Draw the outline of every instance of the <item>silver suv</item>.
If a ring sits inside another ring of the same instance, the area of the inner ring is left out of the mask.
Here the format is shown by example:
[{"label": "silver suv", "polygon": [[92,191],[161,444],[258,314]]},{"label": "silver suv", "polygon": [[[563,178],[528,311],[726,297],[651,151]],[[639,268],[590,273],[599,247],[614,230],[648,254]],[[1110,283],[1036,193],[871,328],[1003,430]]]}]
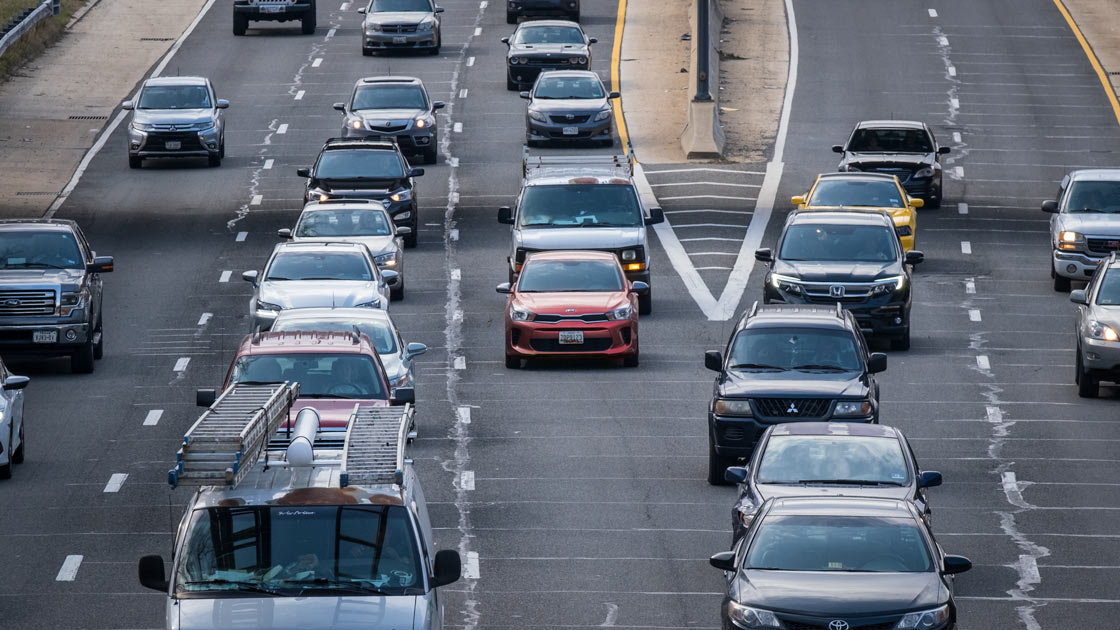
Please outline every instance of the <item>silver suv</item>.
[{"label": "silver suv", "polygon": [[1120,169],[1087,169],[1073,171],[1063,178],[1055,200],[1047,200],[1041,205],[1044,212],[1051,213],[1050,234],[1053,252],[1050,273],[1055,291],[1070,291],[1071,280],[1087,280],[1093,273],[1099,263],[1112,252],[1120,249]]},{"label": "silver suv", "polygon": [[432,0],[371,0],[366,7],[359,7],[358,12],[366,15],[362,28],[362,55],[370,56],[376,50],[404,49],[427,50],[433,55],[438,55],[442,43],[440,14],[445,10],[441,7],[435,6]]},{"label": "silver suv", "polygon": [[1100,381],[1107,380],[1120,383],[1120,262],[1115,251],[1098,266],[1086,289],[1071,291],[1070,300],[1080,306],[1076,325],[1077,335],[1075,378],[1081,397],[1094,398],[1098,396]]},{"label": "silver suv", "polygon": [[122,103],[122,109],[133,111],[128,130],[128,155],[130,168],[139,169],[144,158],[165,158],[206,157],[210,167],[219,167],[225,155],[224,126],[223,110],[229,107],[228,100],[216,98],[215,91],[209,79],[202,77],[157,77],[145,81],[134,99]]}]

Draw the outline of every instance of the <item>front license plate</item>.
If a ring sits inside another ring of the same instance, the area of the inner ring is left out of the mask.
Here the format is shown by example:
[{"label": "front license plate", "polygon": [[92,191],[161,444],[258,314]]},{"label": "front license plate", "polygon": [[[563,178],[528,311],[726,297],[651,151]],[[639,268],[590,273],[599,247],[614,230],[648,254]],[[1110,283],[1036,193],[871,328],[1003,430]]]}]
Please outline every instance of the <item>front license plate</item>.
[{"label": "front license plate", "polygon": [[563,135],[578,135],[579,131],[578,127],[563,127]]},{"label": "front license plate", "polygon": [[271,6],[265,5],[260,7],[260,13],[280,13],[285,12],[287,6],[283,5],[279,5]]},{"label": "front license plate", "polygon": [[58,334],[57,331],[33,331],[32,339],[34,343],[57,343]]},{"label": "front license plate", "polygon": [[181,141],[168,141],[164,143],[167,150],[177,150],[181,149]]},{"label": "front license plate", "polygon": [[584,344],[584,336],[582,331],[559,331],[559,344]]},{"label": "front license plate", "polygon": [[394,36],[392,42],[393,40],[393,44],[404,44],[407,42],[407,38],[402,36]]}]

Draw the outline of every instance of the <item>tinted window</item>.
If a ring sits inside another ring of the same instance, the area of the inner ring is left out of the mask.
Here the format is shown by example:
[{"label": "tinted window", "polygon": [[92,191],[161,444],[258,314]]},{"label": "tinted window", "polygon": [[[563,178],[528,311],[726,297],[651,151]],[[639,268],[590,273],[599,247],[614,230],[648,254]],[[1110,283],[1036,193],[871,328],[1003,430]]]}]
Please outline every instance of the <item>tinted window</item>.
[{"label": "tinted window", "polygon": [[301,217],[295,231],[295,236],[305,237],[387,236],[393,234],[389,220],[384,212],[377,210],[317,210],[310,212],[305,212]]},{"label": "tinted window", "polygon": [[1065,205],[1066,212],[1088,212],[1092,211],[1112,213],[1120,212],[1120,181],[1073,181],[1071,185]]},{"label": "tinted window", "polygon": [[427,12],[431,10],[428,0],[373,0],[370,7],[369,12],[411,11],[420,11]]},{"label": "tinted window", "polygon": [[212,107],[208,88],[200,85],[186,85],[184,86],[148,86],[143,89],[136,106],[141,109],[203,109]]},{"label": "tinted window", "polygon": [[916,129],[858,129],[854,133],[846,150],[853,152],[866,152],[929,153],[933,152],[933,144],[931,139],[924,130]]},{"label": "tinted window", "polygon": [[736,336],[729,354],[729,364],[732,369],[826,369],[833,367],[849,371],[860,371],[862,367],[859,350],[853,335],[842,330],[829,330],[805,328],[799,329],[756,328],[742,331]]},{"label": "tinted window", "polygon": [[897,185],[890,181],[850,181],[822,180],[816,186],[811,197],[808,201],[809,206],[861,206],[901,208],[905,206],[902,194]]},{"label": "tinted window", "polygon": [[531,261],[525,265],[518,282],[518,292],[564,292],[587,291],[623,291],[623,281],[617,263],[597,261]]},{"label": "tinted window", "polygon": [[790,226],[783,239],[779,258],[790,261],[837,261],[882,262],[898,259],[897,235],[890,229],[880,226],[827,224],[802,224]]},{"label": "tinted window", "polygon": [[47,231],[41,232],[13,230],[0,232],[0,269],[48,269],[52,268],[83,269],[85,264],[81,251],[73,234],[60,231]]},{"label": "tinted window", "polygon": [[520,44],[576,44],[581,45],[585,43],[581,30],[573,27],[555,26],[536,26],[534,27],[524,27],[518,30],[513,43]]},{"label": "tinted window", "polygon": [[798,571],[924,572],[933,570],[928,548],[915,522],[905,518],[808,516],[777,516],[767,518],[761,523],[748,551],[745,568],[752,569]]},{"label": "tinted window", "polygon": [[237,586],[238,583],[279,591],[285,595],[320,596],[338,596],[339,590],[356,585],[383,590],[389,595],[422,594],[423,580],[414,531],[405,509],[400,506],[345,505],[341,506],[287,505],[231,507],[196,509],[192,514],[175,580],[177,593],[228,591],[258,598],[262,595]]},{"label": "tinted window", "polygon": [[534,98],[549,99],[599,99],[606,96],[601,83],[596,77],[568,77],[542,77],[535,86]]},{"label": "tinted window", "polygon": [[231,383],[244,382],[269,383],[273,382],[296,381],[300,383],[300,398],[386,399],[381,380],[378,367],[370,357],[351,353],[341,354],[293,353],[288,355],[278,354],[248,355],[237,358],[230,379]]},{"label": "tinted window", "polygon": [[642,225],[642,212],[634,192],[630,186],[611,184],[568,184],[555,185],[527,186],[522,195],[519,220],[522,227],[610,227],[617,226],[628,227]]},{"label": "tinted window", "polygon": [[351,105],[351,110],[380,109],[427,109],[427,104],[423,89],[416,85],[378,85],[374,86],[359,87],[355,93]]},{"label": "tinted window", "polygon": [[379,354],[389,354],[397,352],[396,333],[388,322],[374,321],[350,321],[334,319],[327,320],[287,319],[282,314],[273,325],[271,330],[276,332],[289,331],[351,332],[356,325],[359,332],[368,336]]},{"label": "tinted window", "polygon": [[284,281],[289,280],[337,280],[370,281],[372,277],[371,269],[365,257],[358,254],[346,253],[285,252],[277,255],[273,260],[266,274],[266,280]]},{"label": "tinted window", "polygon": [[898,439],[881,437],[783,435],[775,435],[768,440],[757,471],[757,482],[762,483],[799,483],[812,480],[823,480],[876,482],[889,485],[903,485],[909,482],[909,469]]},{"label": "tinted window", "polygon": [[1099,286],[1096,298],[1096,304],[1101,305],[1120,305],[1120,274],[1113,269],[1104,269],[1101,278],[1098,280]]},{"label": "tinted window", "polygon": [[316,167],[315,176],[319,178],[336,179],[400,179],[406,177],[401,161],[395,152],[384,150],[352,150],[334,149],[323,152]]}]

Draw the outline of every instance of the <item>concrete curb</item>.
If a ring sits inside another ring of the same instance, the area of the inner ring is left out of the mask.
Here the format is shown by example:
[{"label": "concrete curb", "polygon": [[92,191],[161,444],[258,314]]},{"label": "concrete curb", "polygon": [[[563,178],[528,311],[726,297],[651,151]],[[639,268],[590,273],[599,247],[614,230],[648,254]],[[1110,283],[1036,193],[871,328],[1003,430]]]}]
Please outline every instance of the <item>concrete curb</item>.
[{"label": "concrete curb", "polygon": [[66,31],[70,29],[78,22],[93,8],[100,3],[101,0],[90,0],[78,10],[74,14],[65,26]]},{"label": "concrete curb", "polygon": [[725,138],[724,133],[719,121],[719,35],[722,31],[723,15],[720,0],[709,0],[710,68],[706,69],[698,68],[698,45],[696,17],[698,0],[692,0],[692,7],[690,15],[690,31],[692,35],[692,43],[690,61],[690,76],[694,84],[698,72],[709,71],[709,84],[712,97],[710,101],[690,100],[685,127],[681,136],[681,145],[688,159],[717,159],[723,157]]}]

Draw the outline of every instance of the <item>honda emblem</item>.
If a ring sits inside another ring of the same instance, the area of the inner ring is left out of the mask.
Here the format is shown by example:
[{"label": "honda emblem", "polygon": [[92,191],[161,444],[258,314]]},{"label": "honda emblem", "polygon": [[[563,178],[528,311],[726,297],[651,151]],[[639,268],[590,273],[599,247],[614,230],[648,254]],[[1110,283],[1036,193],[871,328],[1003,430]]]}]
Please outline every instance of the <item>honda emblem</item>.
[{"label": "honda emblem", "polygon": [[845,294],[845,289],[843,285],[831,285],[829,289],[831,297],[838,298],[842,298]]}]

